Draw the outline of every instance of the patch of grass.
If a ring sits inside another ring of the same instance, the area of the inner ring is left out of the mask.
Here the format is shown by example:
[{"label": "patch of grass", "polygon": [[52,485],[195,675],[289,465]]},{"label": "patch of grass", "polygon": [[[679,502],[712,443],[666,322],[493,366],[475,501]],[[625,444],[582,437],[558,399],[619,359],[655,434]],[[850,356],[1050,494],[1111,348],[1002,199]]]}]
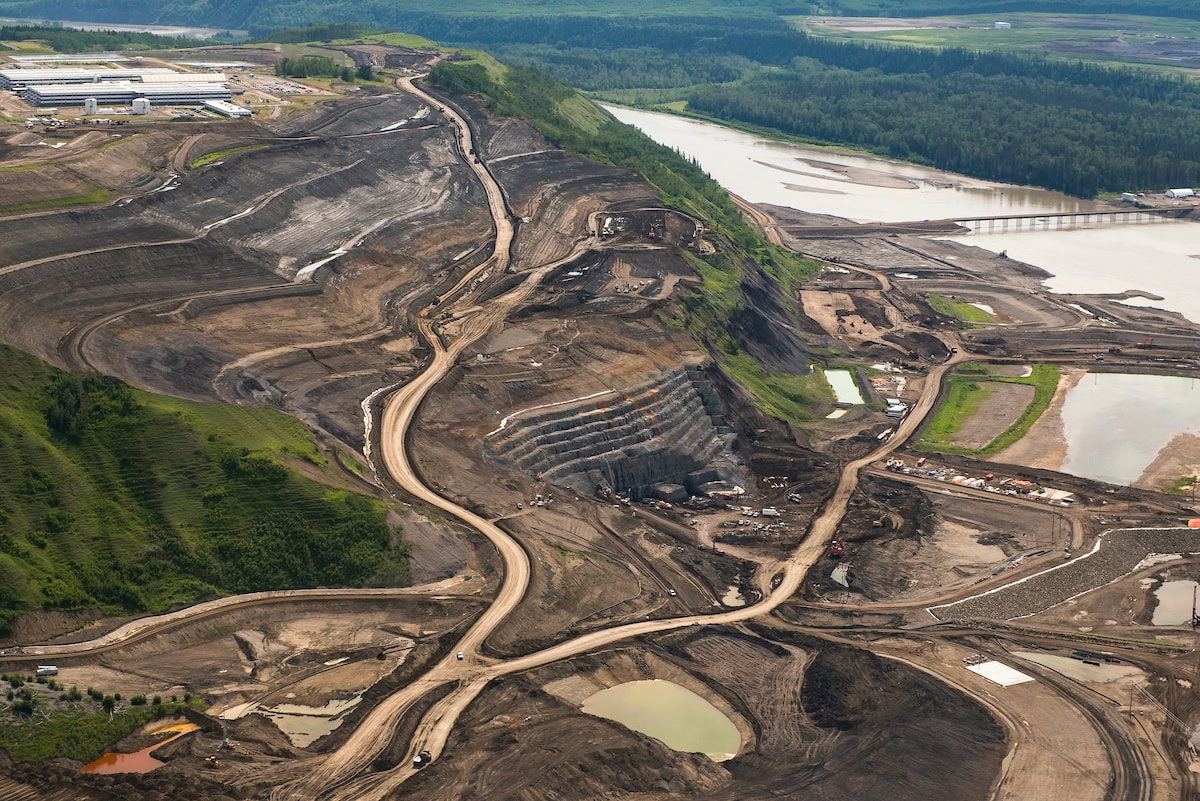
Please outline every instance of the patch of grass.
[{"label": "patch of grass", "polygon": [[45,210],[82,205],[98,204],[108,201],[113,193],[108,188],[99,187],[81,195],[56,198],[8,206],[0,207],[0,214]]},{"label": "patch of grass", "polygon": [[995,321],[994,316],[971,304],[933,293],[928,293],[927,297],[932,308],[939,313],[966,323],[986,323]]},{"label": "patch of grass", "polygon": [[233,147],[212,152],[199,157],[191,161],[187,165],[189,169],[194,169],[225,159],[238,155],[263,149],[268,145],[258,144]]},{"label": "patch of grass", "polygon": [[60,164],[59,160],[54,161],[0,166],[0,173],[26,172],[33,171]]},{"label": "patch of grass", "polygon": [[[993,454],[1015,443],[1024,437],[1050,404],[1059,383],[1059,370],[1056,365],[1034,364],[1030,376],[1018,377],[986,375],[960,368],[947,377],[946,391],[930,419],[923,428],[915,447],[921,450],[965,455],[984,456]],[[990,383],[1013,383],[1033,386],[1035,390],[1034,398],[1014,423],[981,449],[969,449],[952,444],[953,436],[970,417],[976,413],[990,394]]]},{"label": "patch of grass", "polygon": [[1195,492],[1200,481],[1196,476],[1186,476],[1178,479],[1163,490],[1166,494],[1175,495],[1191,495]]},{"label": "patch of grass", "polygon": [[154,719],[178,715],[189,703],[165,701],[159,705],[123,706],[112,714],[98,710],[99,704],[87,699],[66,710],[49,713],[48,719],[37,713],[28,718],[15,716],[7,709],[0,708],[0,745],[17,763],[38,761],[58,757],[89,762],[101,756],[112,745]]},{"label": "patch of grass", "polygon": [[413,506],[412,510],[432,523],[439,526],[444,526],[449,525],[448,521],[437,513],[422,507],[417,507]]}]

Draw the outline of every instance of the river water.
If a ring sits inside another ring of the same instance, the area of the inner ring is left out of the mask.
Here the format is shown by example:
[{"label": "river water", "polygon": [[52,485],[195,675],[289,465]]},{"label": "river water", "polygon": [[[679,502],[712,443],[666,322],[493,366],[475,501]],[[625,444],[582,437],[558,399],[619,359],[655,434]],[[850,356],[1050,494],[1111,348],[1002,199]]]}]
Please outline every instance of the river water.
[{"label": "river water", "polygon": [[[642,129],[648,136],[693,158],[724,187],[752,202],[782,205],[812,213],[833,215],[861,222],[893,222],[1003,215],[1082,211],[1110,208],[1103,204],[1040,189],[989,182],[901,162],[783,143],[716,125],[660,113],[605,106],[618,119]],[[1011,257],[1041,267],[1055,275],[1046,283],[1050,289],[1063,292],[1108,293],[1140,288],[1166,298],[1156,306],[1185,314],[1192,321],[1200,321],[1200,226],[1192,221],[1103,227],[1071,231],[1033,231],[963,236],[963,241],[997,252],[1006,249]]]}]

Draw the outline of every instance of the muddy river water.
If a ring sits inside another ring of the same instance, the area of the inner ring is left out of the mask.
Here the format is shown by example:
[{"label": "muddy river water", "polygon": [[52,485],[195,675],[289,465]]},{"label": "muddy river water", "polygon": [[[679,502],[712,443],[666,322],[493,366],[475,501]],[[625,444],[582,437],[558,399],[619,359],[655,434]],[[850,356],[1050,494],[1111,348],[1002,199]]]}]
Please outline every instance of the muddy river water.
[{"label": "muddy river water", "polygon": [[675,751],[703,753],[718,762],[734,757],[741,746],[740,734],[732,722],[704,698],[681,686],[665,680],[627,682],[595,693],[582,705],[583,712],[616,721],[634,730],[659,740]]},{"label": "muddy river water", "polygon": [[[1036,188],[994,183],[905,163],[779,142],[716,125],[660,113],[606,106],[619,120],[635,125],[656,140],[694,158],[722,185],[751,202],[774,204],[864,222],[892,222],[1077,211],[1108,208],[1102,204]],[[1156,305],[1200,322],[1200,223],[1171,222],[1137,225],[1111,225],[1071,231],[1046,230],[964,236],[966,242],[1033,264],[1055,274],[1046,284],[1054,291],[1116,293],[1131,289],[1147,290],[1165,299]]]}]

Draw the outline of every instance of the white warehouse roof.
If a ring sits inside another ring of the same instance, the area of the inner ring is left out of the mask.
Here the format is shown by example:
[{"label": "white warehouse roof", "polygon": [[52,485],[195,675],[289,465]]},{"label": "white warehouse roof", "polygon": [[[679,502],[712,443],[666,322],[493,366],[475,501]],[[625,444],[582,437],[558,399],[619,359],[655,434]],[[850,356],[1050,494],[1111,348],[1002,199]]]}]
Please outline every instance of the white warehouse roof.
[{"label": "white warehouse roof", "polygon": [[233,96],[225,85],[214,83],[166,83],[102,82],[100,83],[64,85],[37,85],[28,87],[25,93],[26,100],[35,106],[82,105],[87,98],[94,98],[101,104],[129,104],[136,97],[145,97],[155,105],[200,105],[206,100],[229,100]]},{"label": "white warehouse roof", "polygon": [[144,80],[147,76],[180,74],[165,68],[105,69],[67,68],[35,68],[33,69],[8,69],[0,70],[0,88],[8,89],[15,85],[91,83],[106,80]]},{"label": "white warehouse roof", "polygon": [[142,83],[147,84],[170,83],[225,83],[228,79],[223,73],[215,72],[193,73],[183,73],[171,72],[167,74],[150,74],[142,77]]},{"label": "white warehouse roof", "polygon": [[222,100],[205,100],[203,106],[224,116],[234,118],[252,117],[252,110],[237,106],[232,103]]}]

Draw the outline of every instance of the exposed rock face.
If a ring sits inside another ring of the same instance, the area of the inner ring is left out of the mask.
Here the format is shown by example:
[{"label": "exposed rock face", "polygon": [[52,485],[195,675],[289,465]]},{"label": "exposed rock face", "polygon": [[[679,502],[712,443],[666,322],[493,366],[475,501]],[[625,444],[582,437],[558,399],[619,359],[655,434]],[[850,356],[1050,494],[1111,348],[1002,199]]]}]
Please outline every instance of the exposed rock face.
[{"label": "exposed rock face", "polygon": [[630,390],[527,416],[487,439],[484,453],[525,472],[540,473],[545,480],[588,494],[601,485],[639,499],[653,494],[655,484],[677,484],[696,494],[700,485],[715,481],[737,482],[739,464],[731,449],[736,435],[725,424],[717,394],[699,367],[680,368]]}]

